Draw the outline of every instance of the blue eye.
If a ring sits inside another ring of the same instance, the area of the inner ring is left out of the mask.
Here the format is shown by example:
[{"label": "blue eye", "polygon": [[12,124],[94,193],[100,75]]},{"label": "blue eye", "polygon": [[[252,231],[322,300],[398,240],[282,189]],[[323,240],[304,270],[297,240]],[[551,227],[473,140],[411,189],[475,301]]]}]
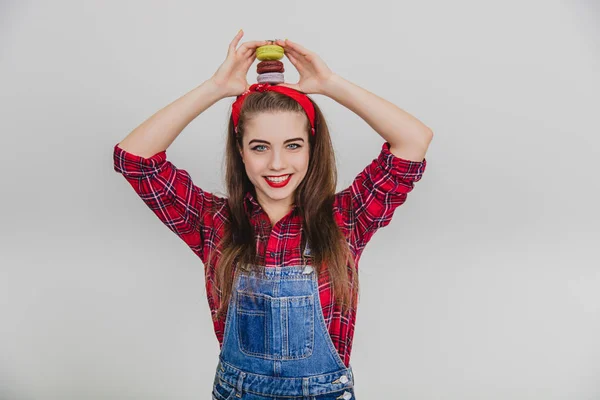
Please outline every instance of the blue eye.
[{"label": "blue eye", "polygon": [[[258,150],[258,148],[267,147],[264,145],[258,145],[254,147],[253,146],[252,150],[260,152],[263,152],[263,150]],[[292,150],[293,150],[303,147],[296,143],[292,143],[287,146],[295,146],[297,147],[293,147]]]}]

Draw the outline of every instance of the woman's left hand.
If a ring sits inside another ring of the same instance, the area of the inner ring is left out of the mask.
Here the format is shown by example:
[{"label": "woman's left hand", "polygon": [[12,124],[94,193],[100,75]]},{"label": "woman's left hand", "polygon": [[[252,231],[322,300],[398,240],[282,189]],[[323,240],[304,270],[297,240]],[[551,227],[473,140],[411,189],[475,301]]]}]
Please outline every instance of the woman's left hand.
[{"label": "woman's left hand", "polygon": [[322,59],[315,53],[306,49],[298,44],[287,40],[278,40],[274,43],[284,48],[285,55],[299,72],[300,78],[297,84],[283,83],[277,85],[293,88],[307,94],[322,94],[326,85],[334,74]]}]

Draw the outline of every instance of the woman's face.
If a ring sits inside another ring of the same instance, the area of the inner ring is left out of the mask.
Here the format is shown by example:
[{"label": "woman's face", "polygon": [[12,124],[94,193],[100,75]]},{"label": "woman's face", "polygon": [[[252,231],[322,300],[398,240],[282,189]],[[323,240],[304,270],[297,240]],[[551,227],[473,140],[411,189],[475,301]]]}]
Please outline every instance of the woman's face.
[{"label": "woman's face", "polygon": [[[304,114],[295,112],[270,112],[257,114],[246,122],[241,153],[247,175],[256,188],[257,199],[263,208],[273,211],[290,208],[294,201],[294,193],[306,174],[309,161],[309,150],[308,135],[306,130],[307,118]],[[274,182],[267,178],[276,178]]]}]

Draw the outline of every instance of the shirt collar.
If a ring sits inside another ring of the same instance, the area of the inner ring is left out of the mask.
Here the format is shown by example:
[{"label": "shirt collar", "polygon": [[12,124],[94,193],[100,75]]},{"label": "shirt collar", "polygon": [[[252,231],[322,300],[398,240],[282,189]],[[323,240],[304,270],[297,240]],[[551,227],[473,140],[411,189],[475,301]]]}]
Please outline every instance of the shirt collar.
[{"label": "shirt collar", "polygon": [[253,216],[260,208],[260,206],[253,194],[249,191],[245,194],[244,201],[244,207],[247,214]]}]

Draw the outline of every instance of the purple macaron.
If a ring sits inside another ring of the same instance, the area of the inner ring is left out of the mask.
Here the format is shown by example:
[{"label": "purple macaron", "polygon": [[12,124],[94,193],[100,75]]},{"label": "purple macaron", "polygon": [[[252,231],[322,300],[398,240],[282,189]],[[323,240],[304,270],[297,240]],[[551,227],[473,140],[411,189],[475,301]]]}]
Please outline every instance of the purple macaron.
[{"label": "purple macaron", "polygon": [[269,83],[273,84],[284,83],[284,77],[283,73],[270,72],[268,73],[259,74],[257,78],[257,82],[260,83]]}]

